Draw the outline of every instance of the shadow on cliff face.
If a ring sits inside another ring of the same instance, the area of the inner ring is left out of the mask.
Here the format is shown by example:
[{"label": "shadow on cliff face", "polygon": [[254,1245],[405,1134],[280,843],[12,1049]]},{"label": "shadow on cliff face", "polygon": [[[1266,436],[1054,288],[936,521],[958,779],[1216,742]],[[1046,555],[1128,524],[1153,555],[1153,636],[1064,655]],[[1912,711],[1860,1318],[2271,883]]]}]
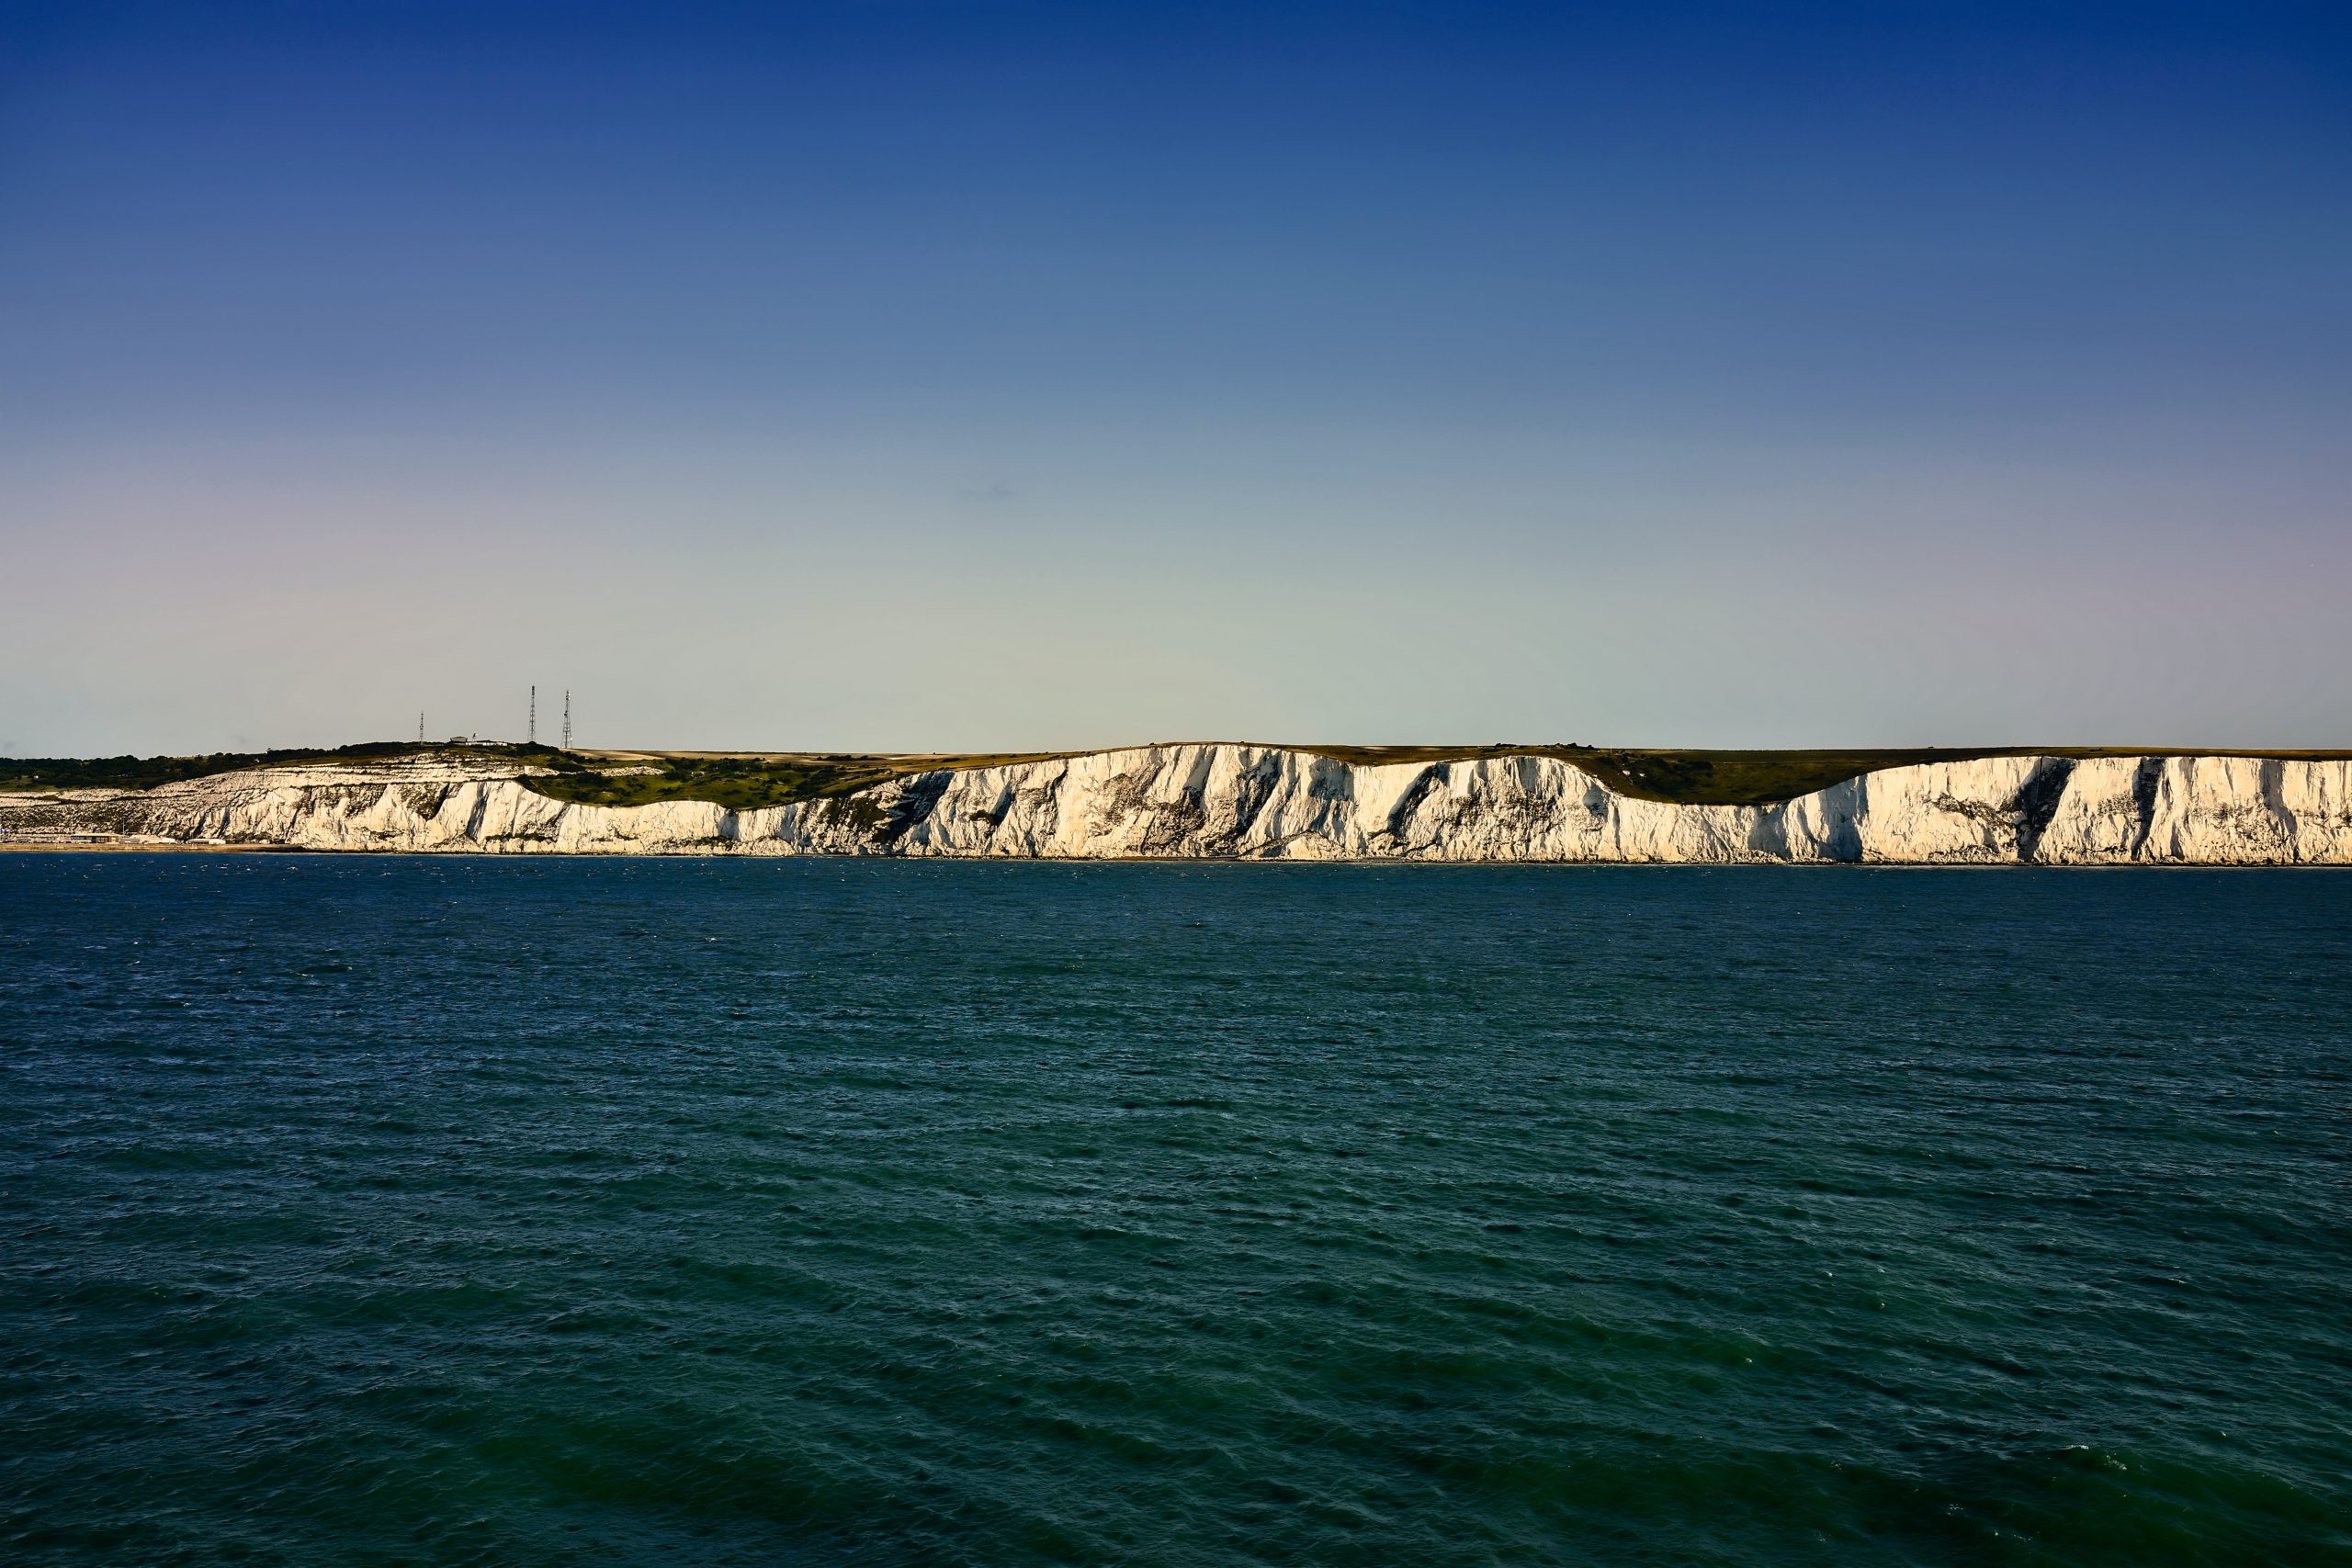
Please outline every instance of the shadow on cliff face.
[{"label": "shadow on cliff face", "polygon": [[2037,763],[2010,806],[2015,823],[2017,856],[2022,863],[2035,861],[2041,839],[2054,817],[2076,765],[2075,759],[2051,756]]}]

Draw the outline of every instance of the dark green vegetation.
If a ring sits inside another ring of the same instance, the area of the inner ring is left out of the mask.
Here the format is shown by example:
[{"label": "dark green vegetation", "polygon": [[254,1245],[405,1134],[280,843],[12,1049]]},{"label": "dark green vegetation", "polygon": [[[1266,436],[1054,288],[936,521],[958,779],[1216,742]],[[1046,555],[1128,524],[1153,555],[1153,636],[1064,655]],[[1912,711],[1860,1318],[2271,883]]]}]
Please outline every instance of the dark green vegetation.
[{"label": "dark green vegetation", "polygon": [[[232,770],[330,761],[380,761],[427,753],[512,761],[518,770],[535,769],[529,787],[554,799],[611,807],[693,799],[743,811],[810,799],[843,797],[907,773],[1021,763],[1078,754],[1067,752],[915,755],[579,751],[495,742],[464,747],[372,741],[337,748],[153,758],[0,760],[0,791],[67,788],[143,788]],[[2320,750],[2261,751],[2171,748],[2022,747],[1737,750],[1601,748],[1576,745],[1498,743],[1485,746],[1307,746],[1295,749],[1356,764],[1427,763],[1533,755],[1558,758],[1588,772],[1623,795],[1677,804],[1760,805],[1788,800],[1878,769],[2010,755],[2101,756],[2165,754],[2339,758],[2352,753]]]},{"label": "dark green vegetation", "polygon": [[1600,748],[1574,745],[1520,745],[1501,743],[1483,747],[1316,746],[1301,749],[1357,764],[1450,761],[1531,755],[1556,757],[1593,775],[1622,795],[1687,805],[1761,805],[1786,801],[1881,769],[2002,756],[2035,755],[2077,758],[2154,755],[2261,756],[2308,759],[2340,758],[2352,753],[2313,750],[2250,751],[2196,748],[2023,747],[1737,750]]},{"label": "dark green vegetation", "polygon": [[2096,755],[2096,749],[2001,748],[1813,750],[1702,750],[1497,743],[1484,748],[1313,746],[1313,752],[1358,764],[1453,761],[1540,754],[1563,760],[1597,777],[1617,793],[1634,797],[1678,804],[1759,805],[1792,799],[1876,769],[2002,755],[2030,754]]},{"label": "dark green vegetation", "polygon": [[706,801],[736,810],[758,809],[803,800],[843,797],[910,773],[996,765],[1038,760],[1055,753],[894,757],[845,754],[764,754],[643,753],[582,755],[558,752],[549,764],[557,771],[528,779],[531,789],[555,799],[600,806],[638,806],[674,800]]},{"label": "dark green vegetation", "polygon": [[1690,804],[1760,805],[1783,801],[1824,789],[1873,770],[1940,761],[1958,761],[1984,756],[2023,754],[2034,749],[2017,748],[1993,751],[1959,749],[1859,751],[1811,750],[1754,751],[1702,751],[1598,750],[1558,752],[1621,794],[1639,798]]},{"label": "dark green vegetation", "polygon": [[1878,769],[1939,761],[1951,762],[1990,756],[2028,754],[2085,757],[2110,753],[2107,749],[1988,748],[1774,750],[1702,750],[1497,743],[1484,748],[1314,746],[1307,750],[1354,763],[1435,762],[1540,754],[1563,760],[1597,777],[1617,793],[1637,798],[1679,804],[1760,805],[1792,799]]},{"label": "dark green vegetation", "polygon": [[418,755],[445,757],[471,763],[503,762],[530,773],[528,785],[549,798],[602,806],[636,806],[675,800],[707,801],[741,811],[805,800],[844,796],[909,773],[1032,761],[1062,753],[1023,753],[890,756],[843,754],[567,751],[548,747],[492,742],[460,746],[447,743],[368,742],[338,747],[175,757],[0,760],[0,791],[110,788],[143,789],[232,771],[330,762],[388,761]]},{"label": "dark green vegetation", "polygon": [[321,761],[382,761],[425,750],[464,750],[501,754],[527,752],[529,748],[487,745],[476,748],[421,747],[410,742],[366,742],[328,749],[302,749],[144,758],[127,755],[95,759],[19,759],[0,757],[0,791],[99,788],[142,789],[231,771]]},{"label": "dark green vegetation", "polygon": [[735,810],[755,809],[804,799],[842,796],[886,781],[900,770],[872,758],[797,756],[787,758],[737,756],[649,755],[623,759],[559,755],[555,773],[530,777],[529,787],[549,798],[604,807],[632,807],[677,800],[707,801]]}]

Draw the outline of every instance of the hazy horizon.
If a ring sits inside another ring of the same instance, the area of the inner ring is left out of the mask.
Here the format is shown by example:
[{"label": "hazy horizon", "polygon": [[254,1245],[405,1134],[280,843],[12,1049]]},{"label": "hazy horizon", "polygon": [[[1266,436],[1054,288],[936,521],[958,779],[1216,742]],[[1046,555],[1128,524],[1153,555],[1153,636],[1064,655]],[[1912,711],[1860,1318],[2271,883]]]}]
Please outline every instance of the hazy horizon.
[{"label": "hazy horizon", "polygon": [[1566,14],[1554,7],[952,6],[910,3],[774,7],[390,4],[346,7],[0,5],[0,752],[69,756],[264,749],[467,733],[520,739],[527,688],[572,693],[582,745],[858,751],[1068,750],[1159,739],[1716,746],[2007,745],[2352,747],[2352,23],[2321,6],[1692,6]]}]

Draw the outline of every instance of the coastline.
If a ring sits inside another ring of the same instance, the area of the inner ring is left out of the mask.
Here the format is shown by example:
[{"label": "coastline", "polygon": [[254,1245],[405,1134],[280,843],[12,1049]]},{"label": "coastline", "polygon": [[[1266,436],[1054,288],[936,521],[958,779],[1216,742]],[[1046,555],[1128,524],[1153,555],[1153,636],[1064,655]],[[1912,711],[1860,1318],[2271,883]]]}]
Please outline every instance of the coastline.
[{"label": "coastline", "polygon": [[620,805],[596,800],[611,781],[647,793],[647,773],[562,773],[493,749],[311,760],[172,778],[147,787],[44,787],[0,794],[0,848],[77,852],[206,849],[305,852],[1103,861],[1553,863],[2121,865],[2352,865],[2352,757],[2000,752],[1874,769],[1798,795],[1750,803],[1628,793],[1571,752],[1489,749],[1447,760],[1383,752],[1358,761],[1327,751],[1222,743],[1183,744],[915,768],[888,774],[799,772],[662,775],[660,793]]}]

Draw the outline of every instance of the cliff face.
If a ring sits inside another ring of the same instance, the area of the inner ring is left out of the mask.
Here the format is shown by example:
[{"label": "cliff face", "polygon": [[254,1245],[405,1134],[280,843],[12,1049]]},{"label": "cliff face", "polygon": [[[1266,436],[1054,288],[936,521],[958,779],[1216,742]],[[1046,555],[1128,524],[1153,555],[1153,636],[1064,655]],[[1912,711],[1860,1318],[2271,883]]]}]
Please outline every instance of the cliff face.
[{"label": "cliff face", "polygon": [[501,852],[854,854],[957,857],[1352,859],[1476,862],[2352,864],[2352,761],[2171,756],[2092,759],[2009,757],[1884,770],[1770,807],[1680,806],[1628,798],[1557,758],[1526,756],[1451,762],[1359,765],[1279,748],[1208,744],[1147,747],[1000,767],[917,773],[850,796],[741,812],[694,801],[615,808],[566,804],[535,793],[524,778],[447,759],[227,773],[138,792],[0,797],[0,825],[20,839],[82,828],[175,841],[214,840],[306,849]]}]

